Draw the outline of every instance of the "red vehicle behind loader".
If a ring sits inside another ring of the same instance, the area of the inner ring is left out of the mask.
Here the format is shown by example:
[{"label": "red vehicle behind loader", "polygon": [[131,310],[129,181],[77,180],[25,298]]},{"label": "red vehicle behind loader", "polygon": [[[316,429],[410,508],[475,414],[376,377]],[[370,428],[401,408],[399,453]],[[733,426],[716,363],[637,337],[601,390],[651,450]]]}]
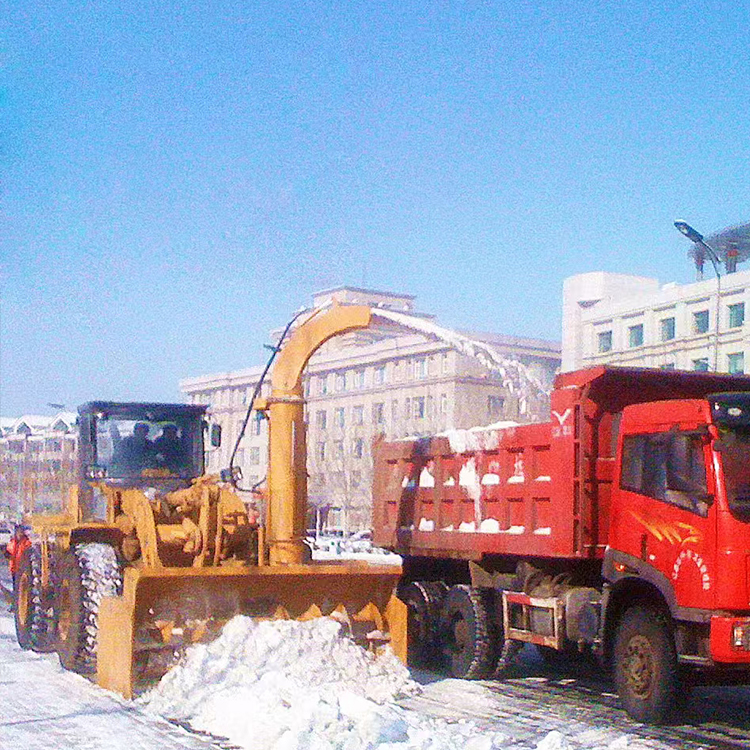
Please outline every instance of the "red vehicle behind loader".
[{"label": "red vehicle behind loader", "polygon": [[559,375],[551,399],[551,422],[377,443],[375,447],[374,541],[403,555],[405,574],[399,591],[409,610],[409,653],[415,659],[446,655],[452,675],[476,679],[501,673],[521,644],[534,643],[549,657],[558,652],[590,650],[611,669],[623,705],[633,718],[650,723],[664,720],[675,703],[681,682],[688,679],[725,683],[750,683],[750,377],[626,368],[602,367]]}]

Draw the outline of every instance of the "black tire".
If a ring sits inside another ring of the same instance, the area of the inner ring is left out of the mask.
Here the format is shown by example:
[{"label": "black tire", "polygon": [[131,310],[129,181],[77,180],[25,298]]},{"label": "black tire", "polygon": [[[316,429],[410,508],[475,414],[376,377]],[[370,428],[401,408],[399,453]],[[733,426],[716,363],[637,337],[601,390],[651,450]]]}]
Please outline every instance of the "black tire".
[{"label": "black tire", "polygon": [[613,656],[613,668],[616,686],[623,705],[630,716],[637,721],[650,724],[663,723],[675,707],[678,689],[678,674],[677,659],[673,640],[666,614],[654,608],[639,606],[626,610],[619,623],[615,637]]},{"label": "black tire", "polygon": [[439,640],[439,629],[442,601],[446,587],[440,582],[430,582],[419,581],[406,584],[398,595],[407,606],[408,661],[410,666],[419,667],[435,666],[440,657]]},{"label": "black tire", "polygon": [[22,649],[30,649],[37,652],[46,652],[54,650],[54,625],[49,592],[43,591],[41,579],[41,551],[39,547],[33,546],[25,550],[21,558],[15,578],[14,603],[14,616],[17,641]]},{"label": "black tire", "polygon": [[465,585],[455,585],[448,591],[442,609],[440,623],[440,636],[444,652],[447,658],[450,672],[454,677],[466,679],[484,679],[493,673],[498,657],[498,645],[497,630],[493,619],[492,590],[475,588]]},{"label": "black tire", "polygon": [[61,664],[67,669],[83,674],[96,672],[96,655],[99,607],[102,597],[120,595],[122,590],[122,573],[113,547],[106,544],[90,543],[75,547],[61,556],[58,575],[59,581],[55,597],[55,616],[57,628],[57,649]]}]

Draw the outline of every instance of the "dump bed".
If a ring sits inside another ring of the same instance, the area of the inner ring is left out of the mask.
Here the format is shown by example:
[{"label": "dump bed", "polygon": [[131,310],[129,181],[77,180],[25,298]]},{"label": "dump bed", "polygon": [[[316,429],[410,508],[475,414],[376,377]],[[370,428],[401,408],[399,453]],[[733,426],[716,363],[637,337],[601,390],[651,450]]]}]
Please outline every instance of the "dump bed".
[{"label": "dump bed", "polygon": [[450,432],[436,436],[376,442],[373,496],[374,542],[403,554],[450,558],[477,559],[489,554],[576,558],[600,558],[607,544],[612,483],[615,471],[619,414],[628,404],[687,398],[701,398],[712,392],[750,390],[750,377],[636,368],[599,367],[558,376],[551,397],[551,420],[545,424],[508,425]]}]

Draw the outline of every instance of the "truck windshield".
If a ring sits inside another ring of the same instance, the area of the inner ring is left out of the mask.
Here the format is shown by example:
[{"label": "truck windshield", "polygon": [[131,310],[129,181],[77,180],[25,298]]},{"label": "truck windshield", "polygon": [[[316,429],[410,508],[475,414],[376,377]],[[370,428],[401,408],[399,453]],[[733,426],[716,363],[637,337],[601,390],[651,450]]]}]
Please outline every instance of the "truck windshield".
[{"label": "truck windshield", "polygon": [[714,442],[714,447],[720,454],[723,467],[727,500],[730,511],[734,517],[745,523],[750,523],[750,393],[743,392],[710,394],[708,398],[711,408],[712,420],[719,430],[720,438]]},{"label": "truck windshield", "polygon": [[730,511],[734,517],[745,523],[750,522],[750,433],[745,429],[734,429],[730,430],[722,430],[722,437],[715,445],[720,452],[724,473],[727,500]]},{"label": "truck windshield", "polygon": [[96,420],[96,462],[108,478],[122,478],[145,477],[153,479],[178,477],[193,478],[202,473],[202,435],[200,420],[180,418],[168,421],[143,419],[137,416],[103,415]]}]

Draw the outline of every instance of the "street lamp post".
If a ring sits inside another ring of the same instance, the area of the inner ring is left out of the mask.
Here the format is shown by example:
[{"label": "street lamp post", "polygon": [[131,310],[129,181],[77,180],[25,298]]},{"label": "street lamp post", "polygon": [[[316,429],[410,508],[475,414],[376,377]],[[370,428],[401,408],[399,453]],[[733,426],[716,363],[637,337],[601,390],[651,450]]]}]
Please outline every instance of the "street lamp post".
[{"label": "street lamp post", "polygon": [[717,293],[715,319],[714,344],[713,370],[718,372],[719,366],[719,345],[720,323],[721,299],[721,277],[719,265],[720,260],[715,250],[704,240],[704,236],[683,220],[676,220],[674,225],[683,235],[696,244],[701,246],[705,251],[714,268],[717,282]]}]

